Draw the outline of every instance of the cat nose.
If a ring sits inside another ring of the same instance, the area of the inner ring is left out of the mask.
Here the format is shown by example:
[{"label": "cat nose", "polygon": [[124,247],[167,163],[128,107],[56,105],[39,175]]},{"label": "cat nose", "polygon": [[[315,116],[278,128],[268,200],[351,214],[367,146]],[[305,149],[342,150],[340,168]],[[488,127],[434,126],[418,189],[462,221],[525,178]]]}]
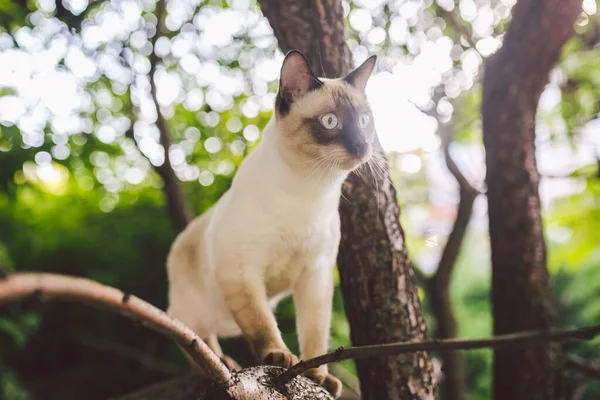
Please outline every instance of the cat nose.
[{"label": "cat nose", "polygon": [[353,142],[349,149],[349,150],[351,154],[357,156],[361,156],[365,154],[367,152],[368,148],[368,142],[366,139],[362,138],[357,140]]}]

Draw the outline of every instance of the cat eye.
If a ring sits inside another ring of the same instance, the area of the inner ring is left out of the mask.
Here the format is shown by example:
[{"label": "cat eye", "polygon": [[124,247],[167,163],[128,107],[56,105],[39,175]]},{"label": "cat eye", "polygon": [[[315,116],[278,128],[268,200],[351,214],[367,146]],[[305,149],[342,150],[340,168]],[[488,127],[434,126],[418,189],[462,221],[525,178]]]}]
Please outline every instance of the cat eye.
[{"label": "cat eye", "polygon": [[365,114],[361,114],[359,117],[359,124],[361,128],[365,128],[369,123],[370,121],[370,119],[369,115]]},{"label": "cat eye", "polygon": [[335,114],[331,113],[326,113],[328,114],[323,115],[320,120],[323,126],[327,129],[334,129],[338,124],[338,120]]}]

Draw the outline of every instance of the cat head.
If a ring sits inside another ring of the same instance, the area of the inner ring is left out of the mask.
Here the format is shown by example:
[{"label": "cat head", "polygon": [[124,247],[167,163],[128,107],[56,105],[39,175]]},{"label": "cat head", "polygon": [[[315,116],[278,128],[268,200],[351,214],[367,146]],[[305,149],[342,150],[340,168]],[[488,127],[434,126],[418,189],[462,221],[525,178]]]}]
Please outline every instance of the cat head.
[{"label": "cat head", "polygon": [[281,69],[279,89],[275,105],[275,115],[283,150],[292,162],[309,166],[317,164],[344,171],[351,171],[369,159],[372,155],[375,132],[372,113],[364,92],[365,87],[376,62],[376,56],[371,56],[364,63],[344,77],[333,79],[319,78],[312,71],[307,60],[301,52],[293,50],[286,55]]}]

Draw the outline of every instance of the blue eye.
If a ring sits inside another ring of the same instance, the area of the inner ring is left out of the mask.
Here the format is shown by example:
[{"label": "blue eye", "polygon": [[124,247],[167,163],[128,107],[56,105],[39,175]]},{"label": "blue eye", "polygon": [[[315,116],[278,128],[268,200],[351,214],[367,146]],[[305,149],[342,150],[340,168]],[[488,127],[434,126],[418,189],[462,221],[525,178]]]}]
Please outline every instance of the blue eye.
[{"label": "blue eye", "polygon": [[338,124],[338,120],[336,115],[332,113],[328,113],[324,115],[323,115],[320,120],[322,124],[325,128],[330,130],[335,128]]},{"label": "blue eye", "polygon": [[370,120],[370,116],[366,114],[361,114],[359,117],[359,124],[361,128],[364,128],[369,124]]}]

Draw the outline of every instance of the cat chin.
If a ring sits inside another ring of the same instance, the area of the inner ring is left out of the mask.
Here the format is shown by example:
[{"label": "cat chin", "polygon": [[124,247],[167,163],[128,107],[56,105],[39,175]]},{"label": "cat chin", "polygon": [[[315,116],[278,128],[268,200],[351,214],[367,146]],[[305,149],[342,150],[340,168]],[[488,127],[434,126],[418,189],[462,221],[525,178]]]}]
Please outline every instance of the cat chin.
[{"label": "cat chin", "polygon": [[356,169],[367,162],[371,157],[371,153],[368,154],[362,157],[354,157],[350,156],[344,159],[340,164],[340,168],[346,171],[350,172]]}]

